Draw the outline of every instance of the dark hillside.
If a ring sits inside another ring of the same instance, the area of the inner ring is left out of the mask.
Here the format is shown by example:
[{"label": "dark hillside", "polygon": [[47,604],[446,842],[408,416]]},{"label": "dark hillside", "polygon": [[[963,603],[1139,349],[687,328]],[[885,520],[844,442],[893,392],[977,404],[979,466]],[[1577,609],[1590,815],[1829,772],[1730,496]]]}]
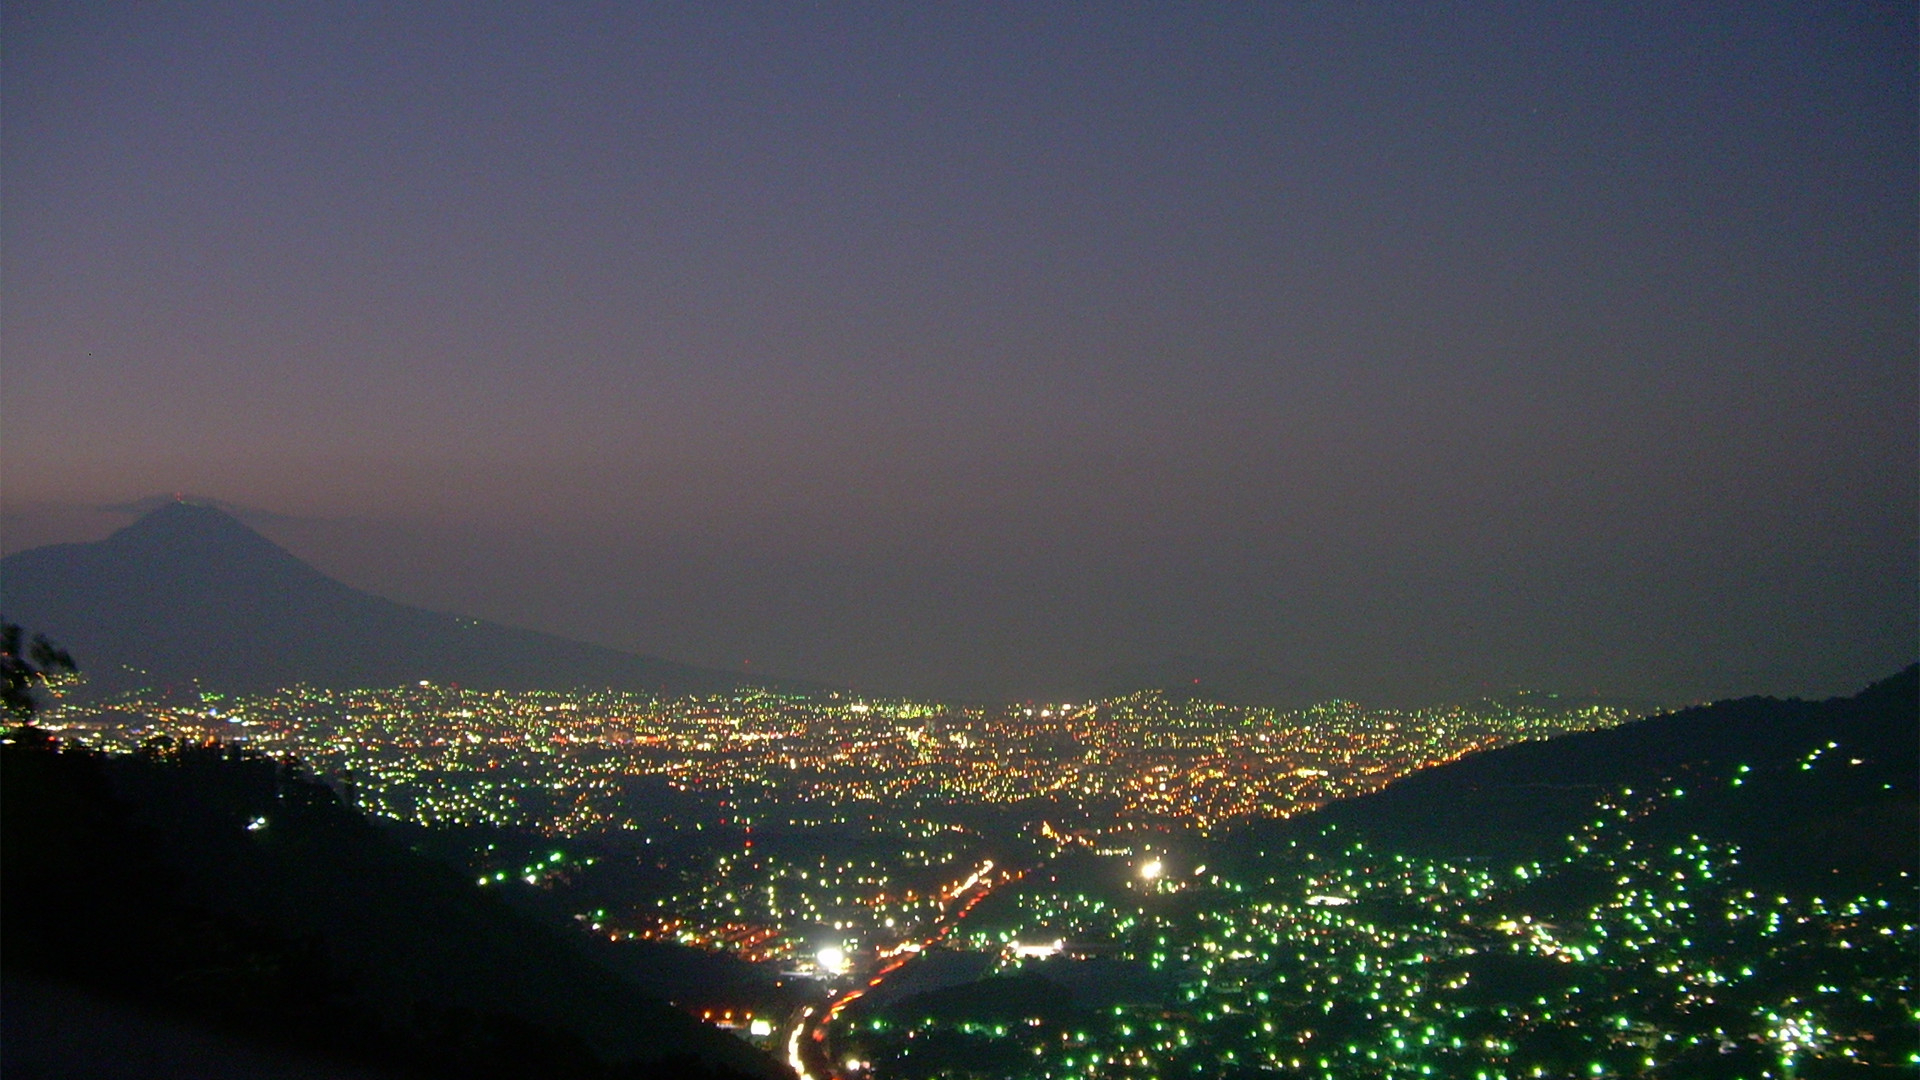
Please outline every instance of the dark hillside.
[{"label": "dark hillside", "polygon": [[1749,698],[1693,708],[1610,729],[1494,750],[1411,775],[1372,795],[1329,805],[1310,817],[1316,826],[1332,823],[1406,850],[1453,856],[1516,856],[1553,847],[1576,828],[1602,794],[1630,789],[1684,790],[1685,797],[1665,801],[1658,815],[1673,827],[1740,842],[1754,858],[1786,872],[1881,876],[1907,868],[1920,856],[1920,667],[1911,667],[1851,697],[1818,702]]},{"label": "dark hillside", "polygon": [[379,832],[295,767],[215,746],[111,758],[56,746],[30,730],[0,748],[0,830],[6,861],[0,884],[0,957],[9,976],[156,1011],[189,1029],[205,1029],[312,1057],[427,1076],[506,1077],[776,1076],[779,1068],[744,1044],[685,1016],[587,960],[568,939],[522,916],[442,866],[420,859]]}]

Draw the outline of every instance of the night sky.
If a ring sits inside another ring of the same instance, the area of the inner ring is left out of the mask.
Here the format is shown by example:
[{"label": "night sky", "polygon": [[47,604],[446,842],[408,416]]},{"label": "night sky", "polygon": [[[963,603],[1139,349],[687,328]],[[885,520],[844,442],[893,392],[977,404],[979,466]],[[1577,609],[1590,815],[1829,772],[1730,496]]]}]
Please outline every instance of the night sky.
[{"label": "night sky", "polygon": [[1728,693],[1848,693],[1917,654],[1917,24],[1911,4],[1238,4],[1060,5],[8,4],[0,89],[0,496],[6,549],[103,535],[151,497],[177,491],[250,509],[247,520],[332,575],[396,599],[693,662],[909,693],[997,697],[1072,692],[1106,666],[1193,657],[1268,669],[1304,695],[1410,702],[1520,685],[1689,700]]}]

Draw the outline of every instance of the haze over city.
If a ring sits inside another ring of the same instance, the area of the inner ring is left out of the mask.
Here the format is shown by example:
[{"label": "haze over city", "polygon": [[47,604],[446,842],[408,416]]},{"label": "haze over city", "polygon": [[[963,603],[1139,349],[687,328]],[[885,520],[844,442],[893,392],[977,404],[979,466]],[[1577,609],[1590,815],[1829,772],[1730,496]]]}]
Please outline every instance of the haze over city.
[{"label": "haze over city", "polygon": [[1274,697],[1416,703],[1524,685],[1690,701],[1731,693],[1846,694],[1913,659],[1916,597],[1915,29],[1910,6],[982,6],[961,11],[873,6],[177,6],[10,3],[5,10],[0,456],[5,550],[102,536],[173,492],[219,502],[323,571],[397,600],[727,670],[799,676],[870,691],[999,699],[1077,691],[1115,665],[1208,664],[1270,672]]}]

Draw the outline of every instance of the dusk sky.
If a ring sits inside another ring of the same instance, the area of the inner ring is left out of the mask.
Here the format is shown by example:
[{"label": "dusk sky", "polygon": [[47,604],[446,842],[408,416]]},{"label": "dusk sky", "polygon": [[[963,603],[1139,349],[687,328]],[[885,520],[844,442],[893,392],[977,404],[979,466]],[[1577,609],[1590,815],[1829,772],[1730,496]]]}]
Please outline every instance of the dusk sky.
[{"label": "dusk sky", "polygon": [[1412,702],[1524,685],[1689,700],[1733,693],[1848,693],[1916,658],[1920,332],[1916,17],[1912,4],[60,4],[9,1],[0,28],[0,539],[6,550],[103,535],[166,492],[218,500],[327,573],[390,598],[695,663],[828,680],[880,692],[996,697],[1070,692],[1106,666],[1196,657],[1269,668],[1304,695]]}]

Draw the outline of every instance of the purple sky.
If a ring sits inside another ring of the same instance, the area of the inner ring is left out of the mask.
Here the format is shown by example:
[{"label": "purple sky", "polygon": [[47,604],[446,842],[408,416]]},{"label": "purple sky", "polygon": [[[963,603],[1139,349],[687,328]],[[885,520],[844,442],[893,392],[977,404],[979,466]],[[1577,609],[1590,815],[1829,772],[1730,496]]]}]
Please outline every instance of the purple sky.
[{"label": "purple sky", "polygon": [[1401,701],[1518,684],[1665,696],[1847,692],[1916,655],[1917,59],[1912,5],[1375,5],[59,4],[9,1],[0,105],[0,504],[5,549],[100,534],[129,517],[102,509],[177,490],[254,508],[261,529],[343,580],[399,599],[693,662],[843,681],[874,690],[1007,696],[1067,689],[1102,666],[1192,655],[1265,666],[1315,693]]}]

